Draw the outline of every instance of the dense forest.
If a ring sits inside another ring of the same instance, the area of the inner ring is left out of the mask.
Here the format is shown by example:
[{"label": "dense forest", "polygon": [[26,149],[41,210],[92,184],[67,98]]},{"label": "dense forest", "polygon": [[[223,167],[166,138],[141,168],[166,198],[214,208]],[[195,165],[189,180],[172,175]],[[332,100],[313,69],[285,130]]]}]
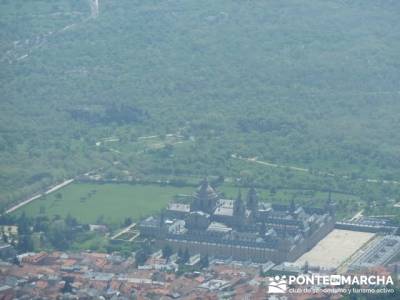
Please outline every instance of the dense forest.
[{"label": "dense forest", "polygon": [[[399,1],[353,0],[306,1],[170,0],[100,0],[99,16],[92,16],[88,0],[0,0],[0,199],[4,205],[19,200],[56,182],[99,168],[112,178],[126,171],[136,178],[180,177],[214,175],[241,179],[244,184],[251,183],[266,187],[277,187],[340,191],[358,195],[369,202],[398,198],[400,190],[397,183],[383,182],[400,180],[400,42]],[[288,168],[272,168],[233,158],[232,154],[288,166],[306,168],[309,172],[301,172]],[[150,143],[146,136],[158,136],[157,142]]]}]

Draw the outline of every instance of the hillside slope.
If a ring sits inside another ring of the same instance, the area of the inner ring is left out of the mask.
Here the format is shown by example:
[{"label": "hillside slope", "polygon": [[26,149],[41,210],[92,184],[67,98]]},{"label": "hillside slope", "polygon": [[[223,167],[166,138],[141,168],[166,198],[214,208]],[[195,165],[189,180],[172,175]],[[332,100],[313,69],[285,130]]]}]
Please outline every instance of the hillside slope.
[{"label": "hillside slope", "polygon": [[[229,159],[232,153],[290,165],[295,165],[359,177],[386,179],[400,179],[400,100],[400,23],[398,19],[400,5],[399,1],[345,0],[329,1],[221,1],[101,0],[99,17],[91,19],[88,1],[73,0],[42,1],[4,0],[0,2],[0,81],[0,199],[15,200],[57,180],[82,173],[94,168],[115,166],[115,161],[135,174],[217,174],[236,175],[238,170]],[[166,149],[149,151],[141,156],[133,150],[138,137],[179,132],[192,141],[184,147],[173,146]],[[97,140],[116,135],[120,140],[118,152],[96,145]]]}]

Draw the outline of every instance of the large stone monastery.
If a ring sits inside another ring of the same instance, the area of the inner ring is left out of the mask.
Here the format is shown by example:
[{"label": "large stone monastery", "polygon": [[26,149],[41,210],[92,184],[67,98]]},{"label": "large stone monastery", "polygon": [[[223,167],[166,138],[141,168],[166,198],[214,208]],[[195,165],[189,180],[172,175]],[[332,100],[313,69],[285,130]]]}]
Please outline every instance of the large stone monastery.
[{"label": "large stone monastery", "polygon": [[206,178],[194,193],[190,203],[170,203],[165,212],[158,215],[149,217],[140,223],[141,235],[147,237],[155,239],[158,246],[162,247],[168,243],[175,251],[188,249],[192,253],[198,253],[219,258],[231,258],[235,260],[262,262],[271,261],[278,263],[285,261],[293,261],[310,249],[333,229],[335,224],[334,204],[328,199],[323,208],[297,206],[293,201],[288,205],[260,202],[256,190],[252,187],[248,192],[246,199],[242,199],[241,192],[235,200],[221,198],[218,192],[213,189]]}]

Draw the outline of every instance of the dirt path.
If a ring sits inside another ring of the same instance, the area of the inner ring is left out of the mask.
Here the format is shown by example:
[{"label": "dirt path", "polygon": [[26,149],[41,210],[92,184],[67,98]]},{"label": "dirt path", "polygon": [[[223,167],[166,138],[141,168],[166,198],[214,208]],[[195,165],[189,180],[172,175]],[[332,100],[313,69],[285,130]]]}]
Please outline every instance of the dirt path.
[{"label": "dirt path", "polygon": [[[236,154],[232,154],[231,156],[232,158],[240,160],[259,164],[275,168],[280,168],[289,169],[294,171],[298,171],[306,173],[311,173],[310,169],[304,168],[288,165],[281,165],[270,162],[262,161],[256,159],[258,158],[249,158],[241,157],[240,155]],[[397,184],[396,185],[400,184],[400,181],[391,180],[393,181],[386,180],[374,179],[366,178],[368,179],[358,178],[358,179],[354,179],[356,180],[363,181],[369,183]],[[349,176],[345,175],[337,175],[337,174],[320,171],[314,172],[311,175],[322,176],[338,177],[349,180],[351,179]]]},{"label": "dirt path", "polygon": [[135,226],[136,226],[136,223],[133,223],[127,227],[119,232],[113,236],[112,235],[111,240],[113,240],[125,233],[129,231],[129,230]]},{"label": "dirt path", "polygon": [[[5,52],[0,59],[0,62],[7,62],[11,64],[24,60],[30,56],[34,51],[49,43],[50,39],[61,34],[66,31],[73,29],[89,21],[98,17],[99,13],[99,0],[90,0],[91,14],[77,22],[71,23],[62,27],[58,29],[40,34],[27,39],[14,41],[12,44],[12,47]],[[80,12],[71,12],[76,14],[80,14]]]},{"label": "dirt path", "polygon": [[350,220],[351,221],[358,221],[363,215],[363,210],[361,210],[355,214]]}]

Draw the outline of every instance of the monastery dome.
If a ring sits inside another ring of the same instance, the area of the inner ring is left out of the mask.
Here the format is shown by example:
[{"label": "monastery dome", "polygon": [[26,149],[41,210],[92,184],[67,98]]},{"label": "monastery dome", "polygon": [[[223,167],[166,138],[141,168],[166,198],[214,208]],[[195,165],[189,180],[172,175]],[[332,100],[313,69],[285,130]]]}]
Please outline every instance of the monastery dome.
[{"label": "monastery dome", "polygon": [[218,195],[214,189],[212,188],[207,179],[204,179],[200,186],[197,189],[194,194],[194,197],[198,199],[214,199],[218,198]]}]

